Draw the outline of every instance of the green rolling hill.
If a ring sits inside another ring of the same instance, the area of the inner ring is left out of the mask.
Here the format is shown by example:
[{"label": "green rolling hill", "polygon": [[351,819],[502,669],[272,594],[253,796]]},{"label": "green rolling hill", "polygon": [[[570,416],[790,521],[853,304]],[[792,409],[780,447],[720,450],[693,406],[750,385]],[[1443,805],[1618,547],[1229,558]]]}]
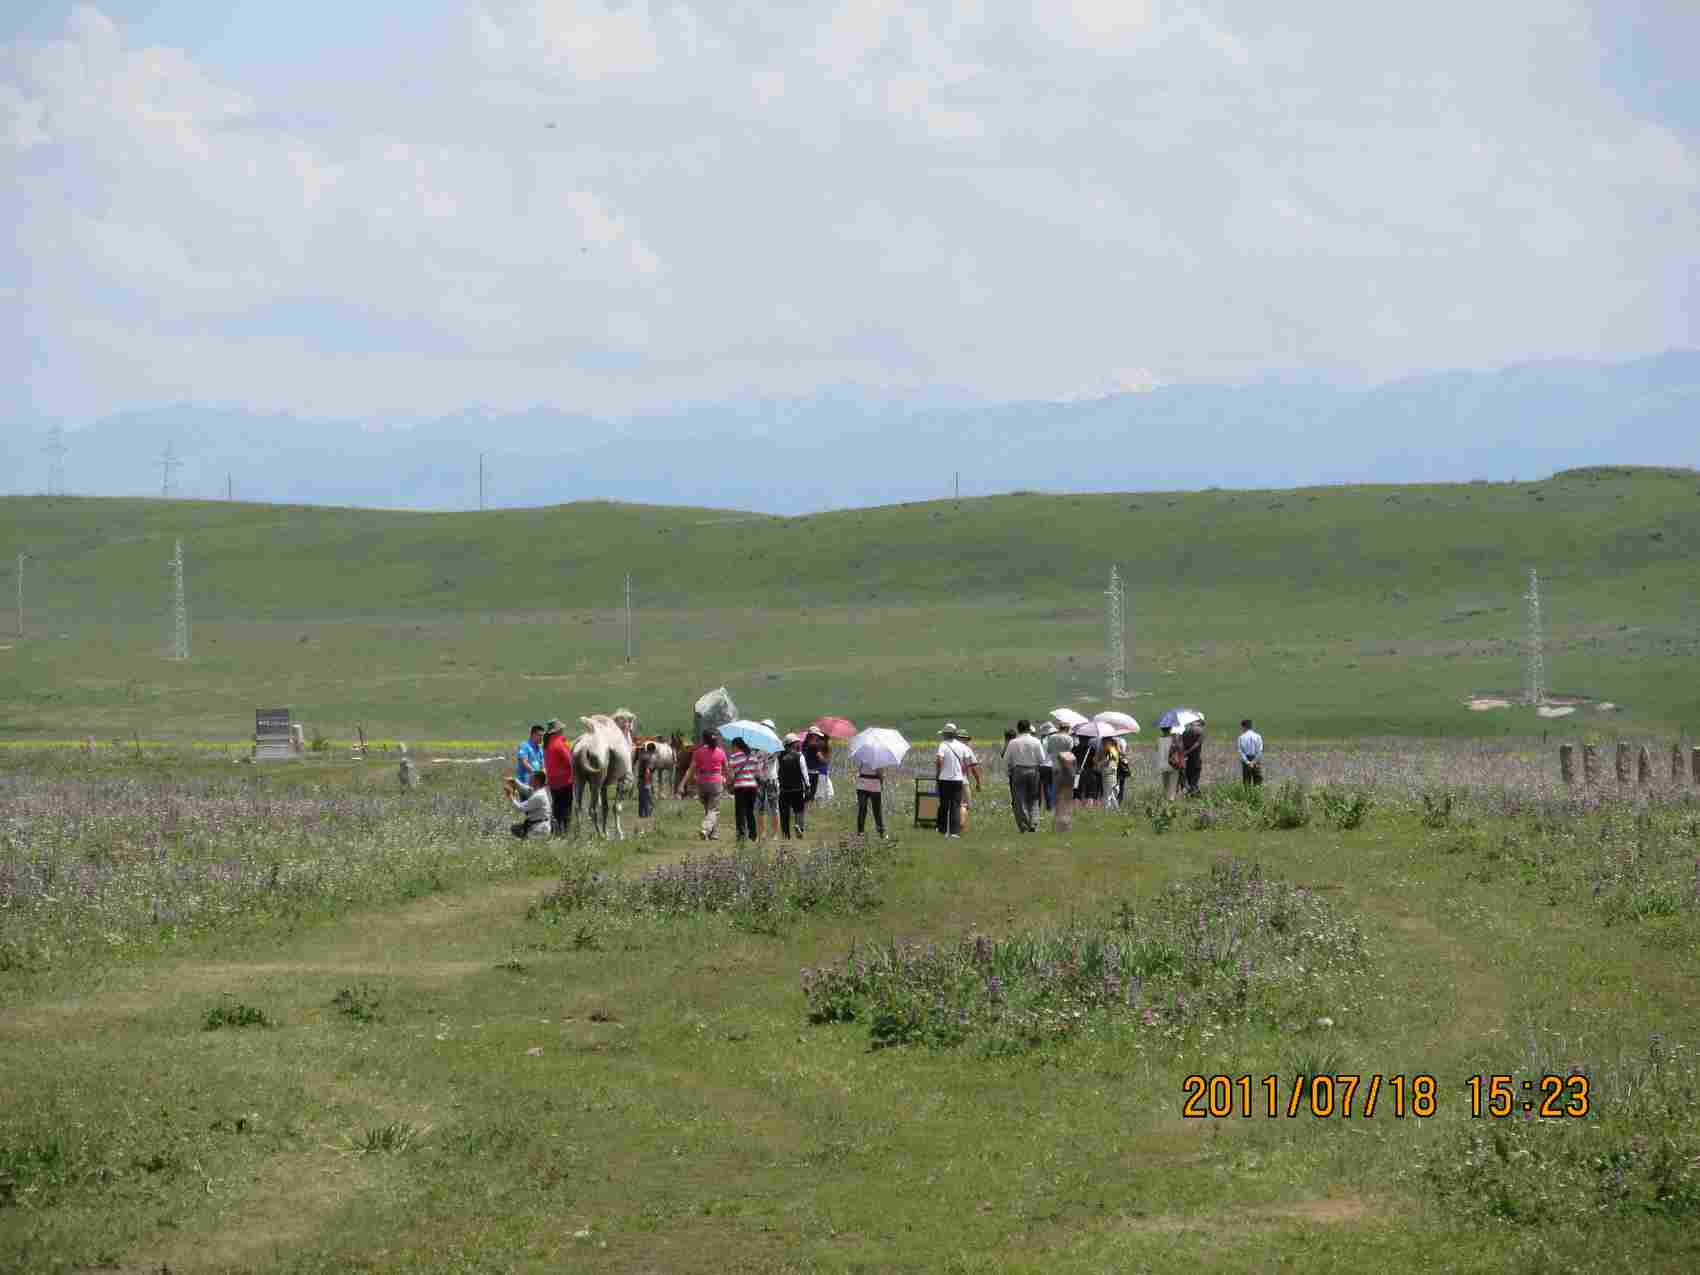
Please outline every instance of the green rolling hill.
[{"label": "green rolling hill", "polygon": [[[353,731],[437,740],[507,739],[525,719],[632,705],[656,728],[686,720],[693,694],[725,682],[746,709],[788,719],[832,710],[930,733],[947,716],[981,731],[1060,701],[1104,702],[1103,590],[1113,562],[1129,581],[1133,709],[1141,718],[1174,702],[1196,702],[1218,722],[1254,713],[1277,735],[1667,733],[1700,721],[1700,473],[1683,469],[1588,469],[1533,482],[1049,496],[1024,494],[782,517],[674,507],[593,503],[474,514],[85,498],[0,498],[0,597],[15,598],[16,553],[24,552],[24,637],[0,637],[0,740],[125,735],[240,740],[251,728],[253,707],[278,702],[338,740]],[[1523,595],[1529,566],[1541,571],[1549,687],[1622,706],[1548,721],[1522,709],[1470,713],[1463,698],[1522,686]],[[195,658],[170,662],[167,563],[176,536],[184,539]],[[632,577],[634,661],[626,662],[626,575]]]}]

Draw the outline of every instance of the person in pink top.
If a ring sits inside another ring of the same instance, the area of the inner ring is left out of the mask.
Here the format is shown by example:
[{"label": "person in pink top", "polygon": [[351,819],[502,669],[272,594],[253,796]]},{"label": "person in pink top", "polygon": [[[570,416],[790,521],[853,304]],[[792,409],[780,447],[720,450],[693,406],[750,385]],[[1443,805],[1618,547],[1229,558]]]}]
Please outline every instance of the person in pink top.
[{"label": "person in pink top", "polygon": [[694,776],[697,786],[697,792],[704,812],[698,838],[705,840],[718,840],[719,805],[724,786],[728,758],[719,744],[716,732],[708,730],[702,733],[702,743],[692,751],[690,762],[680,783],[681,789]]}]

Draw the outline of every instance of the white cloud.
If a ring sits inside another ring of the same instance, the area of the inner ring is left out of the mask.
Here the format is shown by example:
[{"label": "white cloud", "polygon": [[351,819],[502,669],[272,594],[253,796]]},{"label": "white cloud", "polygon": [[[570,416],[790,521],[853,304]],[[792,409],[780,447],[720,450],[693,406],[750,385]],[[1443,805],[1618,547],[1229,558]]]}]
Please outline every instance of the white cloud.
[{"label": "white cloud", "polygon": [[27,392],[49,410],[155,400],[188,388],[266,406],[304,391],[337,410],[565,401],[609,409],[755,386],[798,389],[844,379],[934,379],[1010,396],[1255,371],[1314,358],[1382,374],[1570,351],[1625,354],[1700,341],[1691,293],[1700,245],[1693,135],[1638,116],[1588,70],[1600,51],[1545,0],[1512,0],[1488,9],[1454,0],[1394,17],[1346,6],[1314,25],[1249,1],[990,5],[971,0],[803,0],[783,6],[487,0],[412,60],[266,90],[175,48],[141,48],[96,8],[68,12],[62,40],[0,49],[0,196],[12,233],[0,246],[0,272],[43,355],[28,367]]}]

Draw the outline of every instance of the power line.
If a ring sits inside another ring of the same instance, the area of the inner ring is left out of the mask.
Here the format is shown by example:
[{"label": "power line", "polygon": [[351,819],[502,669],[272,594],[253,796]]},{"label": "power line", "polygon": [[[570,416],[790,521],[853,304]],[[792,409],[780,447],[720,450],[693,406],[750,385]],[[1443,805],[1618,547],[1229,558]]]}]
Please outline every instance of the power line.
[{"label": "power line", "polygon": [[1525,596],[1527,611],[1525,702],[1532,706],[1540,706],[1545,700],[1544,660],[1542,646],[1542,621],[1537,570],[1530,568],[1528,592]]},{"label": "power line", "polygon": [[168,442],[164,452],[157,462],[162,470],[162,498],[169,499],[172,494],[175,473],[182,463],[175,453],[173,444]]},{"label": "power line", "polygon": [[187,662],[190,657],[188,619],[187,611],[182,543],[179,538],[175,543],[174,558],[167,564],[172,568],[173,588],[172,610],[174,634],[173,659]]},{"label": "power line", "polygon": [[63,428],[56,425],[49,430],[49,442],[43,450],[49,461],[47,495],[65,495],[65,471],[63,460],[68,451],[64,438]]},{"label": "power line", "polygon": [[1111,700],[1131,698],[1126,686],[1125,609],[1125,588],[1117,565],[1111,564],[1109,586],[1106,591],[1107,698]]}]

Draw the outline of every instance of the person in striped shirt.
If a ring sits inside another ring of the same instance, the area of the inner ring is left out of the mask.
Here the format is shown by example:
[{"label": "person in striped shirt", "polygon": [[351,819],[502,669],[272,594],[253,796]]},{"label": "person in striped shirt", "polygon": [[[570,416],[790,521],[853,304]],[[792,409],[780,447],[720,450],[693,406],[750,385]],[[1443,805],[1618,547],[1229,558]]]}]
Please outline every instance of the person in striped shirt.
[{"label": "person in striped shirt", "polygon": [[753,842],[759,839],[759,828],[756,816],[756,800],[764,767],[760,758],[743,739],[733,740],[733,751],[728,763],[735,804],[736,835],[740,841],[747,837]]}]

